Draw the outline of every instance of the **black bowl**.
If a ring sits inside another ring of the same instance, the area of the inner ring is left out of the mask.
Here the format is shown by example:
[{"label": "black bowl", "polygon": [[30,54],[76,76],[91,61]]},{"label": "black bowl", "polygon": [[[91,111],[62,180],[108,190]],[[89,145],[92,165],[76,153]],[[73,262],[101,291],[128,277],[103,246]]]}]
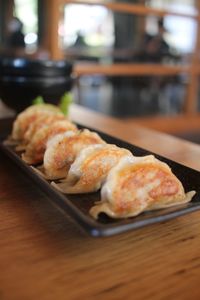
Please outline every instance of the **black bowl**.
[{"label": "black bowl", "polygon": [[26,108],[27,106],[31,105],[33,100],[38,96],[42,96],[47,103],[58,104],[62,95],[71,90],[73,82],[71,75],[72,71],[72,64],[64,61],[49,61],[29,60],[20,58],[18,59],[4,59],[0,61],[0,97],[5,104],[16,111],[19,112]]},{"label": "black bowl", "polygon": [[49,60],[34,60],[22,58],[13,58],[15,59],[8,58],[4,58],[0,60],[0,75],[19,76],[24,76],[33,77],[37,76],[44,77],[68,76],[70,76],[72,72],[72,63],[67,61],[61,60],[57,61]]},{"label": "black bowl", "polygon": [[42,96],[45,102],[54,104],[58,104],[62,95],[66,92],[71,90],[73,82],[72,78],[68,77],[68,78],[63,77],[51,78],[42,78],[40,77],[36,78],[20,77],[16,77],[3,76],[0,81],[0,96],[3,102],[9,107],[13,109],[17,112],[24,110],[27,106],[31,105],[33,100],[38,96]]}]

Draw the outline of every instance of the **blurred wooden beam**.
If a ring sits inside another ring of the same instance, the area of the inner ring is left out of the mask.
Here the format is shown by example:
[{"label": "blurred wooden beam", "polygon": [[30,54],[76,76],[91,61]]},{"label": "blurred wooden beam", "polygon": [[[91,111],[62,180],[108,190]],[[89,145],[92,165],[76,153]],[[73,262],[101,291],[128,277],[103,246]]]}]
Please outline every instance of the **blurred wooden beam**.
[{"label": "blurred wooden beam", "polygon": [[86,75],[101,74],[107,76],[130,76],[137,75],[141,76],[162,75],[164,76],[177,75],[181,73],[186,73],[190,72],[190,70],[189,66],[172,66],[157,64],[141,64],[129,63],[123,64],[121,63],[117,64],[117,63],[110,65],[104,65],[88,63],[76,63],[74,66],[74,74],[78,76]]},{"label": "blurred wooden beam", "polygon": [[58,31],[59,27],[59,23],[61,15],[62,1],[60,0],[46,0],[46,40],[45,44],[50,54],[50,58],[54,60],[62,59],[63,57],[63,52],[60,48],[59,41],[59,36]]},{"label": "blurred wooden beam", "polygon": [[[200,43],[200,16],[197,21],[197,25],[196,40],[194,50],[192,57],[190,70],[190,74],[188,87],[187,94],[185,101],[184,109],[185,113],[189,113],[189,114],[193,113],[197,110],[197,106],[199,87],[199,75],[198,70],[200,69],[199,65]],[[196,8],[197,6],[199,17],[200,15],[200,1],[196,1]]]}]

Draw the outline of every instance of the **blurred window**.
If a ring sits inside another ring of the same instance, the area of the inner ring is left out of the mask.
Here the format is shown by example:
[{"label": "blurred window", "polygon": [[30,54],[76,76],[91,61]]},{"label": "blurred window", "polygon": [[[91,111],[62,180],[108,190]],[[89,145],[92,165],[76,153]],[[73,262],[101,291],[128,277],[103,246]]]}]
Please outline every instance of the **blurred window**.
[{"label": "blurred window", "polygon": [[23,29],[25,36],[25,42],[28,48],[34,48],[36,45],[38,37],[37,34],[38,30],[38,26],[37,7],[37,0],[15,0],[15,15],[22,21],[23,25]]},{"label": "blurred window", "polygon": [[[194,50],[197,23],[195,19],[181,16],[166,15],[162,20],[158,17],[150,15],[146,16],[141,16],[132,14],[116,12],[110,10],[102,6],[94,5],[69,4],[64,6],[64,17],[59,26],[59,34],[62,41],[63,47],[66,51],[67,55],[79,60],[91,60],[103,62],[125,62],[129,61],[167,63],[188,63]],[[165,9],[182,13],[196,13],[196,9],[192,0],[178,1],[158,1],[153,0],[147,1],[145,5],[160,9]]]},{"label": "blurred window", "polygon": [[[182,53],[190,53],[194,50],[195,38],[196,34],[197,26],[195,19],[186,17],[179,17],[171,15],[172,16],[168,15],[164,18],[166,30],[165,37],[168,43]],[[195,0],[150,0],[146,1],[146,5],[153,8],[161,9],[165,9],[172,12],[195,15],[198,13],[195,4]],[[148,15],[147,19],[146,28],[149,33],[155,33],[157,30],[156,22],[156,18]]]},{"label": "blurred window", "polygon": [[60,24],[59,33],[63,39],[64,47],[76,45],[82,46],[85,44],[89,46],[112,46],[114,38],[113,15],[111,11],[101,6],[95,5],[92,6],[88,5],[75,5],[71,4],[65,6],[64,11],[64,21],[61,26]]}]

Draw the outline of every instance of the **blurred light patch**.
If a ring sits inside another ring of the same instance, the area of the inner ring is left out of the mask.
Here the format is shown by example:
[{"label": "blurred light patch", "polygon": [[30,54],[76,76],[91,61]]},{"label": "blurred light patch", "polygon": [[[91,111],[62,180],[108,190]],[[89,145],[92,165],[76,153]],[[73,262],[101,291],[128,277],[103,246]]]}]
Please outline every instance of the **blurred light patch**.
[{"label": "blurred light patch", "polygon": [[36,43],[38,38],[37,36],[38,35],[32,32],[27,34],[26,33],[25,39],[25,43],[28,45],[35,44]]}]

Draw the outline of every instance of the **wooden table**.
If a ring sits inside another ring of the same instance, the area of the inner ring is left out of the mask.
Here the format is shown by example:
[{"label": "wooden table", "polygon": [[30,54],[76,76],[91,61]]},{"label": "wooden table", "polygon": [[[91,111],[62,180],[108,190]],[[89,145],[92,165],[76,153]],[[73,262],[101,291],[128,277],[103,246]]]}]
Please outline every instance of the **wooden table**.
[{"label": "wooden table", "polygon": [[[199,285],[200,267],[200,211],[176,219],[107,238],[91,238],[78,229],[71,221],[52,205],[48,198],[15,166],[0,152],[0,286],[0,300],[19,300],[40,299],[44,300],[77,299],[115,299],[200,299],[200,289]],[[130,127],[124,122],[101,116],[80,107],[73,106],[71,110],[72,119],[80,122],[86,126],[91,126],[161,154],[192,167],[200,170],[200,146],[183,141],[136,126]]]}]

